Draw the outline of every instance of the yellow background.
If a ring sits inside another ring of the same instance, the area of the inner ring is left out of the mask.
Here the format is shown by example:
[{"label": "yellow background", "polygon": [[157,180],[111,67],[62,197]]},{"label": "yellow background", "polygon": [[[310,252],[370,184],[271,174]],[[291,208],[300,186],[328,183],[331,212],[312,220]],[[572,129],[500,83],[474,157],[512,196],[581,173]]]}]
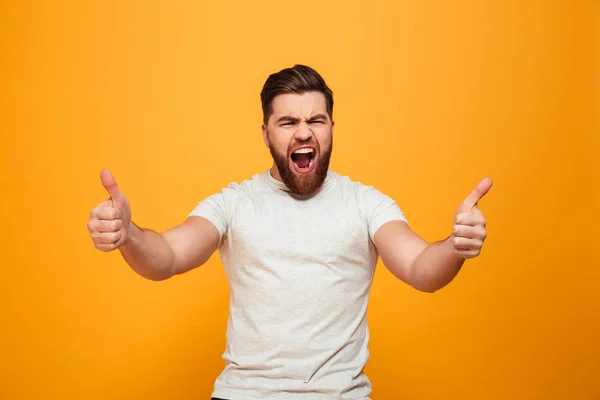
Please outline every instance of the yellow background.
[{"label": "yellow background", "polygon": [[0,1],[0,96],[2,248],[0,288],[0,399],[209,399],[215,377],[221,372],[229,289],[217,255],[202,268],[165,282],[150,282],[135,275],[117,254],[95,251],[86,228],[89,211],[107,196],[100,183],[99,170],[110,167],[131,204],[136,223],[159,231],[180,223],[197,202],[232,181],[240,181],[269,167],[271,159],[260,137],[260,89],[268,74],[299,62],[320,70],[334,91],[336,128],[332,168],[394,196],[417,232],[432,241],[448,236],[455,208],[481,178],[489,174],[496,184],[480,204],[488,220],[489,237],[481,257],[468,263],[455,281],[434,295],[419,293],[402,284],[379,264],[369,310],[372,358],[366,369],[374,385],[373,399],[600,399],[599,185],[598,60],[600,2],[571,0],[481,1],[476,0],[362,1],[31,1]]}]

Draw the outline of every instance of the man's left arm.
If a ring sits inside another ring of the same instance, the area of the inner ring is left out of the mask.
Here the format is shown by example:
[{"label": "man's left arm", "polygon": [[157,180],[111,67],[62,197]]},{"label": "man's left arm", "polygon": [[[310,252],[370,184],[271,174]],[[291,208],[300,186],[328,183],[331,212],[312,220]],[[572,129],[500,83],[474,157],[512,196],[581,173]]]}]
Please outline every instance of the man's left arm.
[{"label": "man's left arm", "polygon": [[452,232],[450,236],[444,240],[430,244],[411,230],[404,221],[391,221],[384,224],[378,229],[374,236],[374,242],[383,263],[396,277],[420,291],[429,292],[435,292],[450,283],[459,272],[465,260],[479,256],[480,252],[487,235],[485,218],[477,205],[478,201],[488,192],[492,185],[492,181],[488,177],[479,183],[473,191],[462,203],[455,214]]}]

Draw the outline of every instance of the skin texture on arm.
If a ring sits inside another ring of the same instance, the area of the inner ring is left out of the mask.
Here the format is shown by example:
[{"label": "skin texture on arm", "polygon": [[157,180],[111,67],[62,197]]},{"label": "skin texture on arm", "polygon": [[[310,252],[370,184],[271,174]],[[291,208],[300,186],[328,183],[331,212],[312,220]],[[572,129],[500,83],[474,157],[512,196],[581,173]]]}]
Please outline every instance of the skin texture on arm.
[{"label": "skin texture on arm", "polygon": [[452,237],[442,241],[430,244],[412,231],[404,221],[390,221],[382,226],[375,234],[375,244],[378,249],[382,261],[388,270],[399,279],[420,291],[427,292],[433,292],[445,286],[452,281],[460,270],[464,262],[464,258],[457,256],[452,241]]},{"label": "skin texture on arm", "polygon": [[176,275],[184,273],[202,265],[211,257],[218,245],[219,235],[215,226],[205,218],[199,217],[191,217],[183,223],[163,233],[159,233],[148,229],[142,229],[133,224],[129,240],[118,248],[125,260],[136,273],[150,280],[164,280]]},{"label": "skin texture on arm", "polygon": [[452,281],[460,270],[466,259],[478,257],[487,235],[486,228],[486,221],[482,213],[477,207],[477,202],[491,189],[492,181],[488,177],[479,183],[473,191],[463,202],[459,207],[455,215],[452,233],[447,239],[430,244],[411,230],[404,221],[390,221],[379,228],[373,237],[382,261],[388,270],[402,281],[423,292],[434,292],[442,288]]}]

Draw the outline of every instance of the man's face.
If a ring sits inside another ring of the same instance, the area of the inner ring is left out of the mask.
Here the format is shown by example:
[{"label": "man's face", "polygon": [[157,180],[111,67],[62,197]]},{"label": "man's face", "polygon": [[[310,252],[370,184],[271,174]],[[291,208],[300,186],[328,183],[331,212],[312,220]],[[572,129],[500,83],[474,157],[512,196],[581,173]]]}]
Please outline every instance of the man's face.
[{"label": "man's face", "polygon": [[301,94],[284,94],[276,96],[272,103],[272,112],[267,125],[262,127],[264,140],[272,155],[276,169],[272,168],[272,173],[276,179],[280,179],[295,194],[304,196],[311,194],[319,188],[326,178],[332,149],[333,131],[334,122],[330,118],[327,112],[325,96],[319,92],[308,92]]}]

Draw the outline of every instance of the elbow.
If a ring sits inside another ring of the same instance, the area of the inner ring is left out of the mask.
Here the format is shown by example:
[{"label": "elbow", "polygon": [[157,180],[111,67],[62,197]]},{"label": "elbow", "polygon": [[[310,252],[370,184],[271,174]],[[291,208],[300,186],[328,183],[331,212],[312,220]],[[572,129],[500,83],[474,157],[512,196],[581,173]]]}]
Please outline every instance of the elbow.
[{"label": "elbow", "polygon": [[411,287],[420,292],[425,293],[434,293],[440,289],[440,287],[431,284],[431,282],[427,282],[422,279],[418,279],[414,275],[410,274],[408,278],[408,282],[407,282]]},{"label": "elbow", "polygon": [[161,268],[160,269],[154,268],[145,268],[141,270],[137,271],[139,275],[148,280],[156,282],[166,281],[175,275],[174,268]]},{"label": "elbow", "polygon": [[146,279],[154,282],[158,282],[165,281],[171,278],[174,275],[153,275],[145,277]]},{"label": "elbow", "polygon": [[434,276],[420,274],[416,274],[416,270],[412,268],[408,281],[411,286],[418,291],[423,293],[427,293],[431,294],[436,292],[443,288],[449,283]]},{"label": "elbow", "polygon": [[443,286],[432,284],[434,282],[424,282],[422,281],[420,282],[416,280],[411,280],[410,285],[416,290],[423,293],[427,293],[431,294],[436,292],[442,288]]},{"label": "elbow", "polygon": [[419,271],[414,264],[407,269],[395,266],[388,267],[394,276],[403,282],[420,292],[427,293],[434,293],[443,287],[440,283],[428,276],[418,273]]},{"label": "elbow", "polygon": [[173,276],[172,274],[158,273],[140,273],[139,275],[147,280],[155,282],[159,282],[167,280]]},{"label": "elbow", "polygon": [[431,294],[437,292],[440,288],[435,287],[421,286],[416,285],[412,285],[412,287],[418,291],[423,293],[427,293]]}]

